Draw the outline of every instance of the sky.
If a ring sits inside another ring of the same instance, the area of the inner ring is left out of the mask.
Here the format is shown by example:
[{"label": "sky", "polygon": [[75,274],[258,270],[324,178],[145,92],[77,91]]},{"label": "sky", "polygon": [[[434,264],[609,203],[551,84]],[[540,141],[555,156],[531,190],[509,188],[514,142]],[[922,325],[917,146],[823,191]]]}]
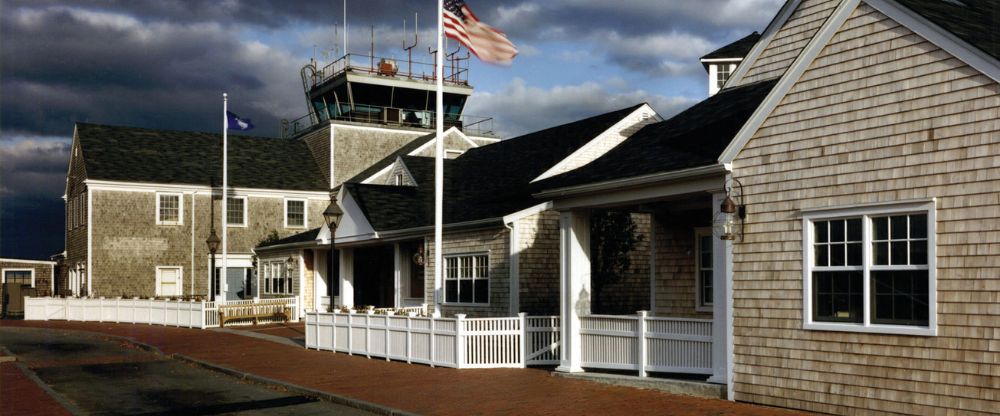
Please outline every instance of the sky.
[{"label": "sky", "polygon": [[[281,119],[295,119],[307,113],[299,70],[313,58],[322,66],[343,54],[343,0],[130,0],[22,1],[0,0],[0,256],[43,259],[64,249],[63,192],[74,122],[85,122],[178,130],[221,131],[222,92],[229,93],[230,110],[254,121],[256,135],[277,136]],[[481,20],[505,32],[521,53],[508,68],[470,61],[469,83],[476,87],[464,113],[494,118],[497,132],[507,138],[646,101],[666,118],[707,97],[707,75],[697,58],[752,32],[762,31],[780,7],[782,0],[498,0],[467,0],[469,6]],[[414,50],[414,61],[432,62],[428,49],[435,46],[436,2],[429,0],[347,0],[348,52],[368,54],[373,30],[377,55],[405,60],[404,36],[412,43],[414,14],[418,21],[418,45]]]}]

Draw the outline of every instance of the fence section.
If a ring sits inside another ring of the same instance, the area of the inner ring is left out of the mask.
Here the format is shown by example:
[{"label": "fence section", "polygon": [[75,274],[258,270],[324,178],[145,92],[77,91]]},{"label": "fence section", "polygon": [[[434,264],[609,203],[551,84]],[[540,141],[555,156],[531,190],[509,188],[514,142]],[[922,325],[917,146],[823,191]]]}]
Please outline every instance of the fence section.
[{"label": "fence section", "polygon": [[644,311],[635,316],[592,315],[581,318],[582,367],[621,370],[636,370],[642,377],[649,371],[679,373],[712,374],[712,320],[701,319],[648,317]]},{"label": "fence section", "polygon": [[526,318],[524,336],[526,365],[555,365],[560,363],[560,340],[561,332],[559,316],[531,316]]},{"label": "fence section", "polygon": [[390,314],[326,313],[311,312],[305,314],[306,330],[306,347],[321,350],[334,351],[367,356],[446,367],[460,368],[457,319],[388,315]]},{"label": "fence section", "polygon": [[[249,305],[262,302],[286,304],[291,310],[291,322],[299,321],[299,312],[296,298],[287,298],[233,301],[225,302],[172,300],[101,298],[25,298],[25,320],[58,320],[125,323],[160,325],[194,328],[219,327],[218,305],[244,304]],[[276,318],[271,319],[259,319],[260,323],[278,322]],[[232,323],[236,325],[251,325],[251,321]]]}]

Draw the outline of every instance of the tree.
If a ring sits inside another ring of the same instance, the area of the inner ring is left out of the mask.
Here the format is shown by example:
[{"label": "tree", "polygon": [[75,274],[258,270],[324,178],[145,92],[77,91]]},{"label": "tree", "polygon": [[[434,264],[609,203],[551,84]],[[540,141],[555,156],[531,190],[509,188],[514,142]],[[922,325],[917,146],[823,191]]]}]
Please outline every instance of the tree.
[{"label": "tree", "polygon": [[591,268],[591,282],[592,292],[591,300],[592,310],[597,313],[605,312],[601,294],[603,289],[620,281],[631,265],[629,254],[642,239],[642,235],[636,235],[637,226],[629,212],[609,209],[593,210],[591,218],[591,231],[590,246],[592,263]]}]

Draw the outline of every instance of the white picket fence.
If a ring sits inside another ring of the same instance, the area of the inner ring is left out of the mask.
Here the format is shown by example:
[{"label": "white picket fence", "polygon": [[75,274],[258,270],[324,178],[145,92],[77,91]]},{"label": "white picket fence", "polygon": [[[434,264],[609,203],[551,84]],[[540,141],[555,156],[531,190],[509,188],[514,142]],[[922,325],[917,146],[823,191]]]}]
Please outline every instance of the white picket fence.
[{"label": "white picket fence", "polygon": [[712,319],[666,318],[650,317],[643,311],[634,316],[602,315],[592,315],[581,318],[582,367],[618,370],[637,370],[640,376],[645,376],[648,371],[675,373],[712,374]]},{"label": "white picket fence", "polygon": [[[47,297],[35,298],[27,297],[25,301],[25,320],[56,320],[145,324],[197,328],[219,327],[217,304],[252,304],[262,302],[282,302],[288,305],[292,312],[292,322],[298,322],[299,314],[296,298],[287,298],[220,302],[202,301],[102,298],[55,298]],[[248,325],[253,323],[249,322],[234,322],[233,325]],[[271,321],[262,319],[258,322],[266,323]]]}]

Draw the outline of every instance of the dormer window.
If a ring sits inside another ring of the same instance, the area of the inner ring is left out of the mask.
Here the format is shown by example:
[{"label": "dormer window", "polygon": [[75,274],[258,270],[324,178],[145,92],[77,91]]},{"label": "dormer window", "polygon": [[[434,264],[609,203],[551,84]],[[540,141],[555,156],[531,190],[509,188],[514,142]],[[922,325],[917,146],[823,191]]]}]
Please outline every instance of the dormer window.
[{"label": "dormer window", "polygon": [[721,65],[716,65],[717,69],[716,74],[716,84],[718,89],[722,89],[730,77],[732,73],[732,67],[736,65],[726,64],[719,64]]},{"label": "dormer window", "polygon": [[396,173],[394,179],[394,184],[397,186],[402,186],[404,183],[404,175],[401,173]]}]

